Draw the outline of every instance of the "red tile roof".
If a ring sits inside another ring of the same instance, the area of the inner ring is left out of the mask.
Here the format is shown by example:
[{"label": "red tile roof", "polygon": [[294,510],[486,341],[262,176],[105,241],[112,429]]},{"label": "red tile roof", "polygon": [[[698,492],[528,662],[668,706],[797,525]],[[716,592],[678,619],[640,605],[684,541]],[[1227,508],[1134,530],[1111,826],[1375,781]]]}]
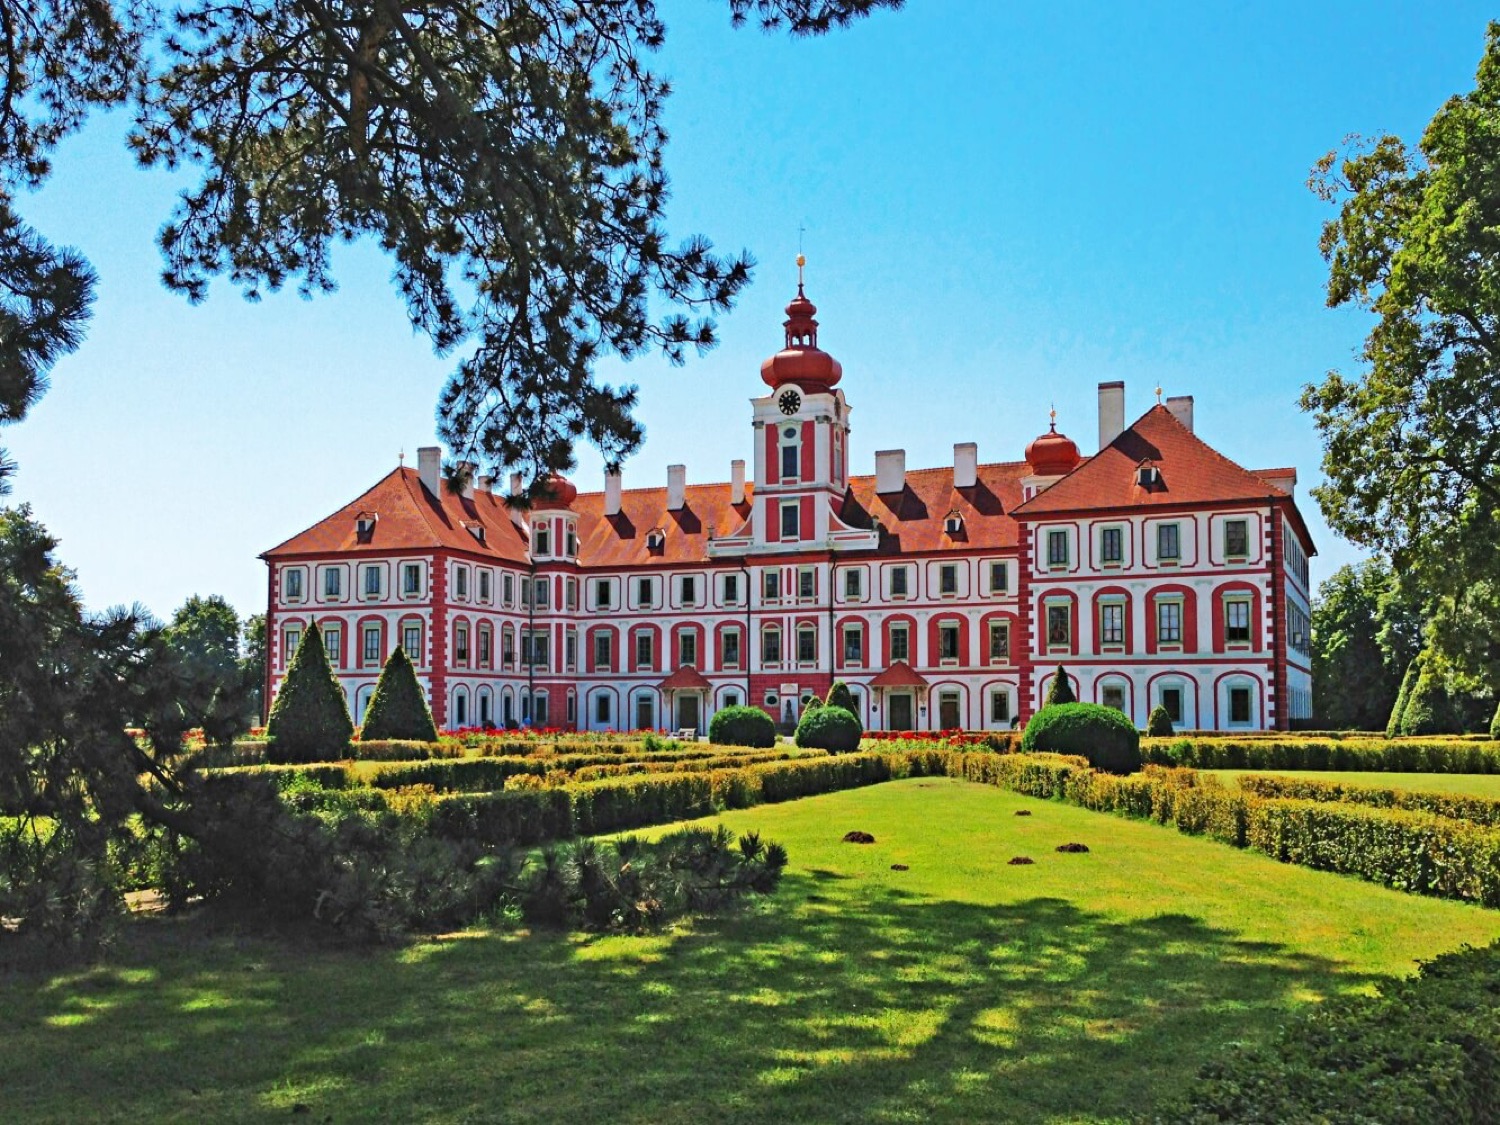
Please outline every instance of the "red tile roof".
[{"label": "red tile roof", "polygon": [[870,686],[882,688],[924,687],[929,686],[929,681],[905,662],[897,660],[893,662],[883,671],[870,681]]},{"label": "red tile roof", "polygon": [[660,688],[666,690],[707,690],[712,688],[712,683],[694,667],[690,665],[683,665],[668,676],[659,684]]},{"label": "red tile roof", "polygon": [[[1171,506],[1203,503],[1286,500],[1288,493],[1218,453],[1183,425],[1165,406],[1155,405],[1105,448],[1019,508],[1019,515],[1030,516],[1069,511]],[[1136,469],[1146,462],[1160,469],[1160,482],[1149,488],[1138,485]]]},{"label": "red tile roof", "polygon": [[[604,516],[604,493],[580,493],[570,507],[578,514],[579,560],[584,566],[606,568],[688,563],[706,560],[709,537],[724,538],[741,531],[750,514],[752,487],[746,484],[747,500],[739,505],[730,505],[731,487],[729,483],[687,485],[683,509],[668,512],[666,487],[623,490],[621,496],[621,511],[613,516]],[[653,551],[647,547],[647,535],[655,528],[664,531],[664,546]]]},{"label": "red tile roof", "polygon": [[[955,489],[953,467],[911,470],[905,474],[905,489],[899,494],[877,495],[874,476],[853,477],[843,503],[842,518],[852,526],[869,528],[878,519],[883,529],[879,554],[888,555],[945,550],[1014,548],[1018,540],[1017,524],[1011,514],[1022,502],[1021,479],[1031,472],[1025,461],[979,465],[975,486]],[[964,518],[958,535],[948,535],[944,520],[953,511]]]}]

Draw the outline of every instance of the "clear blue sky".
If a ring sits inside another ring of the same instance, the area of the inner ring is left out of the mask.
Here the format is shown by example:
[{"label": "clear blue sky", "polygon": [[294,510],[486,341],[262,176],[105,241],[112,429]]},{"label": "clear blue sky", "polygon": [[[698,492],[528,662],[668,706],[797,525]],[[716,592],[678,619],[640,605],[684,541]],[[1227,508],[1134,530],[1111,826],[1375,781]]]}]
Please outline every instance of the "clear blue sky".
[{"label": "clear blue sky", "polygon": [[[1304,188],[1309,165],[1347,133],[1393,131],[1412,141],[1446,96],[1471,87],[1489,13],[1477,3],[1007,5],[990,0],[922,0],[816,42],[731,30],[723,0],[668,0],[669,39],[657,66],[676,83],[668,109],[673,234],[705,233],[725,250],[749,249],[761,263],[748,296],[722,323],[722,347],[678,370],[653,357],[605,373],[640,384],[647,445],[626,467],[626,487],[665,483],[667,463],[686,462],[690,481],[726,480],[731,458],[751,456],[747,399],[759,391],[758,362],[779,347],[781,309],[792,292],[798,225],[807,226],[808,292],[819,305],[823,345],[841,359],[854,416],[854,468],[871,473],[874,449],[904,446],[910,467],[948,463],[954,441],[976,440],[983,460],[1018,459],[1056,401],[1059,426],[1092,453],[1097,382],[1124,378],[1130,417],[1153,402],[1152,387],[1196,396],[1198,433],[1249,466],[1296,465],[1302,502],[1319,544],[1316,580],[1357,555],[1328,531],[1305,490],[1318,480],[1319,442],[1295,403],[1299,388],[1334,367],[1352,370],[1366,315],[1325,309],[1317,235],[1329,211]],[[126,121],[101,117],[60,151],[52,183],[20,205],[49,238],[81,248],[102,276],[95,319],[85,347],[56,367],[51,391],[27,421],[0,434],[22,466],[12,501],[29,501],[55,534],[91,608],[138,601],[164,617],[192,593],[223,593],[244,615],[265,608],[265,573],[257,555],[348,501],[433,435],[436,397],[450,367],[412,333],[375,248],[351,246],[336,257],[341,292],[308,302],[289,292],[250,305],[224,283],[198,308],[161,289],[154,235],[171,208],[174,179],[136,170],[121,144]],[[585,490],[601,487],[600,460],[585,449],[575,480]]]}]

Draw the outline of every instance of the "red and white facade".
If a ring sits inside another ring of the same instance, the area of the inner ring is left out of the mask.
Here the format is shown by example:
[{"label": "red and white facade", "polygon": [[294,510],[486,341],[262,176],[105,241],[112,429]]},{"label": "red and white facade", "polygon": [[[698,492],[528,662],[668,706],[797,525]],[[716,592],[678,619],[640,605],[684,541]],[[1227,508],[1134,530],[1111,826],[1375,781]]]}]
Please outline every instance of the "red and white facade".
[{"label": "red and white facade", "polygon": [[688,485],[684,466],[670,466],[666,488],[626,489],[614,474],[599,493],[582,494],[562,479],[530,510],[513,509],[488,477],[457,495],[440,480],[438,449],[421,449],[417,469],[399,467],[342,510],[268,552],[269,700],[310,620],[318,621],[358,723],[390,649],[401,643],[415,662],[441,727],[528,723],[589,729],[704,729],[716,708],[748,701],[788,724],[837,678],[849,683],[869,729],[1008,729],[1038,708],[1060,663],[1081,699],[1119,706],[1140,726],[1159,703],[1185,728],[1281,728],[1311,714],[1308,558],[1314,548],[1293,498],[1294,470],[1244,470],[1195,436],[1191,398],[1169,399],[1125,426],[1123,384],[1100,385],[1099,452],[1088,458],[1054,428],[1029,445],[1022,460],[981,464],[974,443],[955,445],[953,465],[907,471],[903,450],[876,452],[874,476],[850,475],[850,412],[839,363],[818,347],[816,310],[800,287],[787,311],[785,348],[761,365],[766,393],[752,400],[752,469],[735,460],[731,483]]}]

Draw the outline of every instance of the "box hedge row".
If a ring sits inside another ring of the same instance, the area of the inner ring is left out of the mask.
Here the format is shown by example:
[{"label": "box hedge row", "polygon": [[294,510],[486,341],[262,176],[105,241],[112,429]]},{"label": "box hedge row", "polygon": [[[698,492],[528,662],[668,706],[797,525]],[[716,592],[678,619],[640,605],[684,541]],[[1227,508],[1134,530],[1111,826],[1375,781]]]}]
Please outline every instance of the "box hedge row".
[{"label": "box hedge row", "polygon": [[1462,820],[1486,827],[1500,827],[1500,800],[1461,794],[1424,792],[1393,788],[1364,786],[1289,777],[1246,775],[1238,780],[1242,790],[1260,797],[1342,803],[1426,813],[1452,819]]},{"label": "box hedge row", "polygon": [[1500,773],[1500,743],[1462,739],[1321,740],[1282,737],[1274,738],[1143,739],[1142,750],[1146,763],[1207,769],[1256,769],[1444,773]]}]

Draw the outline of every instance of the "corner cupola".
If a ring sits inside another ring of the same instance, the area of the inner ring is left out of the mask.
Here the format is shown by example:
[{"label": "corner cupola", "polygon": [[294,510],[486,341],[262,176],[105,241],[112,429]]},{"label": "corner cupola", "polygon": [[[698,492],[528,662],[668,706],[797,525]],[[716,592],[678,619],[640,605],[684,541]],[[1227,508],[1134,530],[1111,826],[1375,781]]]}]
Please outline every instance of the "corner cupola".
[{"label": "corner cupola", "polygon": [[773,390],[792,383],[807,393],[829,392],[842,378],[842,365],[830,355],[819,348],[817,343],[818,321],[814,318],[818,308],[805,296],[802,275],[805,259],[800,253],[797,259],[799,274],[797,294],[786,307],[785,348],[762,363],[761,378]]},{"label": "corner cupola", "polygon": [[568,510],[578,494],[576,487],[563,477],[553,474],[543,478],[536,490],[537,494],[533,502],[534,510],[543,511]]},{"label": "corner cupola", "polygon": [[1064,476],[1078,466],[1081,460],[1076,444],[1070,439],[1056,431],[1056,412],[1054,408],[1051,412],[1051,423],[1049,431],[1039,436],[1026,447],[1025,456],[1033,474],[1038,477],[1057,477]]}]

